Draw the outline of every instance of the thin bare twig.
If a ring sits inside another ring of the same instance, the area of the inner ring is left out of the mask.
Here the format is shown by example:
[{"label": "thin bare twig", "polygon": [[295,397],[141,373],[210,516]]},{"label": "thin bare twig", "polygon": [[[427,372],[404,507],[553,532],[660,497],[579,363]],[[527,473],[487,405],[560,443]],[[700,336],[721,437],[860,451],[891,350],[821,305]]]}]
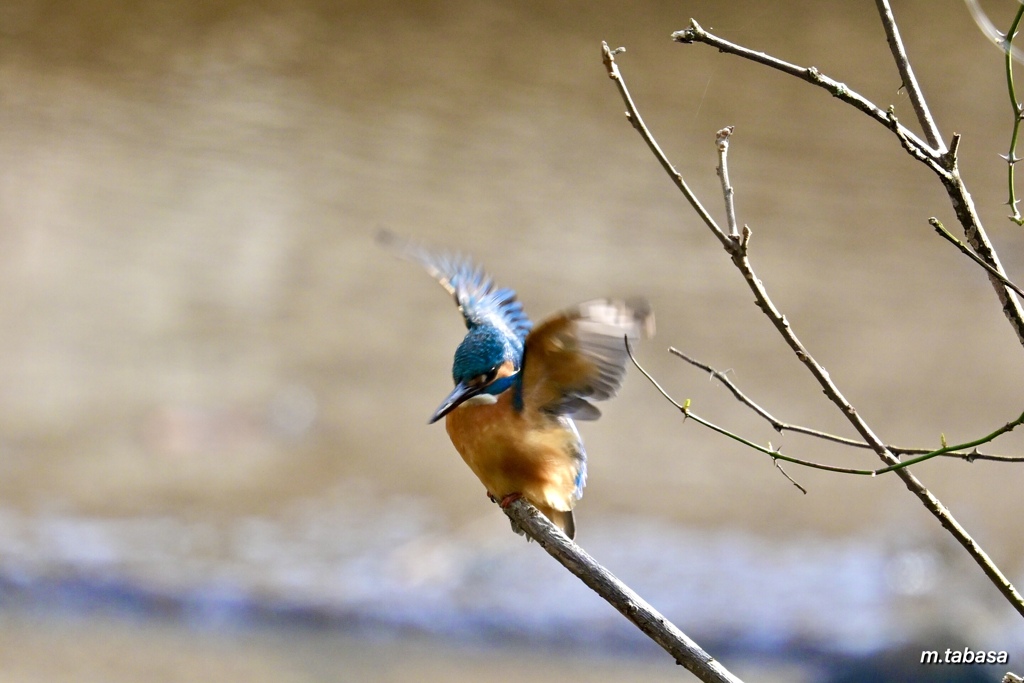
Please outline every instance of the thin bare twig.
[{"label": "thin bare twig", "polygon": [[1002,284],[1011,289],[1018,294],[1024,296],[1024,291],[1018,286],[978,256],[963,242],[950,233],[937,218],[933,217],[928,220],[935,229],[938,234],[958,248],[963,253],[980,266],[992,277],[997,278]]},{"label": "thin bare twig", "polygon": [[923,95],[908,58],[894,17],[888,0],[875,0],[892,54],[906,91],[930,146],[939,153],[944,153],[946,149]]},{"label": "thin bare twig", "polygon": [[805,495],[808,493],[806,488],[805,488],[791,477],[782,466],[777,457],[773,461],[774,466],[781,472],[786,479],[787,479],[798,489]]},{"label": "thin bare twig", "polygon": [[[863,441],[833,434],[780,420],[741,391],[725,372],[718,370],[712,366],[688,355],[674,347],[669,347],[668,351],[688,363],[709,373],[712,378],[718,380],[738,401],[747,406],[771,424],[776,431],[798,433],[847,446],[869,450],[870,445]],[[936,453],[945,457],[957,458],[970,462],[978,460],[1012,463],[1024,462],[1024,456],[995,455],[980,452],[974,447],[970,453],[952,452]],[[923,448],[909,448],[886,444],[887,448],[896,455],[915,455],[936,454],[935,449]]]},{"label": "thin bare twig", "polygon": [[787,423],[779,420],[767,410],[755,402],[743,392],[728,378],[726,374],[703,362],[691,357],[674,347],[669,347],[668,351],[690,364],[707,372],[733,394],[735,398],[766,420],[777,432],[790,431],[796,433],[800,433],[848,446],[870,448],[866,442],[858,440],[831,434],[825,432]]},{"label": "thin bare twig", "polygon": [[[906,486],[939,522],[964,548],[1013,607],[1024,617],[1024,598],[982,548],[941,502],[906,468],[874,433],[837,387],[823,367],[811,356],[791,328],[788,319],[777,310],[754,271],[747,256],[750,232],[746,225],[739,240],[732,239],[721,231],[668,160],[646,126],[642,122],[615,61],[615,53],[603,42],[604,62],[610,78],[614,81],[627,108],[627,114],[635,128],[698,213],[724,246],[753,293],[757,303],[798,358],[816,379],[826,395],[889,468],[894,469]],[[954,208],[975,251],[1000,272],[1004,272],[982,228],[970,196],[960,179],[956,166],[955,148],[940,157],[938,162],[929,164],[938,174],[954,204]],[[1024,314],[1015,295],[996,280],[997,292],[1004,304],[1004,313],[1014,326],[1020,340],[1024,344]],[[808,71],[797,69],[798,76],[817,84],[820,77],[816,69]],[[833,92],[838,98],[840,92],[849,97],[846,87],[831,81],[837,88]],[[759,55],[765,60],[773,60],[792,69],[791,65],[745,49],[746,53]],[[690,33],[707,34],[692,20]],[[869,112],[878,108],[858,96],[860,102],[869,106]],[[728,48],[719,48],[725,51],[739,47],[727,42]],[[921,143],[924,153],[936,154]],[[948,171],[939,165],[939,160],[950,167]],[[913,134],[906,130],[905,137],[910,140]]]},{"label": "thin bare twig", "polygon": [[728,157],[729,141],[735,126],[728,126],[718,131],[716,135],[716,143],[719,154],[719,163],[717,171],[721,181],[725,203],[726,218],[730,236],[735,240],[739,237],[734,200],[734,191],[729,179],[728,168]]},{"label": "thin bare twig", "polygon": [[[671,37],[674,41],[686,44],[703,43],[715,48],[722,52],[733,54],[791,75],[826,90],[835,97],[853,106],[889,129],[893,129],[887,112],[849,88],[846,84],[834,80],[822,74],[814,67],[801,67],[761,52],[751,50],[718,37],[706,31],[692,18],[689,27],[673,33]],[[931,147],[912,131],[900,125],[897,131],[920,149],[924,157],[937,162],[941,155],[940,151]]]},{"label": "thin bare twig", "polygon": [[729,238],[697,198],[683,178],[682,174],[677,171],[648,130],[621,78],[614,56],[626,51],[624,47],[613,49],[609,48],[608,43],[602,41],[603,60],[609,76],[615,83],[627,107],[626,116],[630,123],[640,134],[656,158],[698,215],[725,246],[729,244]]},{"label": "thin bare twig", "polygon": [[673,657],[678,664],[684,667],[702,681],[717,683],[743,683],[667,619],[572,541],[525,499],[521,498],[505,507],[504,511],[515,527],[523,531],[568,570],[574,574]]}]

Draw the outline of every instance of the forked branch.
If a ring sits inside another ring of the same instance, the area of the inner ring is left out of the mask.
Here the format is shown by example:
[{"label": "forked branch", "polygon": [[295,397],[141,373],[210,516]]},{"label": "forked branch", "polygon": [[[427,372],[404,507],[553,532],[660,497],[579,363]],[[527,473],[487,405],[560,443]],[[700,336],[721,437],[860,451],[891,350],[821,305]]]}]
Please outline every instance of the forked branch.
[{"label": "forked branch", "polygon": [[835,97],[861,111],[893,132],[907,152],[934,172],[943,184],[969,244],[980,258],[999,274],[988,275],[1005,315],[1020,343],[1024,346],[1024,309],[1014,292],[1004,284],[1006,273],[976,211],[973,200],[959,174],[957,155],[958,137],[954,136],[948,151],[938,138],[938,133],[909,65],[903,45],[887,0],[876,0],[884,27],[906,87],[928,137],[935,139],[935,146],[925,142],[899,122],[892,107],[884,110],[841,83],[822,74],[815,67],[801,67],[766,54],[736,44],[707,32],[693,19],[689,27],[672,34],[672,39],[683,44],[701,43],[716,48],[721,52],[741,57],[791,75],[828,91]]}]

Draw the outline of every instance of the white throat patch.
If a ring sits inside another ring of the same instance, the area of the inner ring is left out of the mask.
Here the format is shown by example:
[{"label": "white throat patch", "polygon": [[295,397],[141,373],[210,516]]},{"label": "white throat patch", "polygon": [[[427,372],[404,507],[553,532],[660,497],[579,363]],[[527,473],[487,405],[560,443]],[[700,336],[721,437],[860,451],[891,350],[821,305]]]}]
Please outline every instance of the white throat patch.
[{"label": "white throat patch", "polygon": [[463,402],[459,407],[474,405],[492,405],[498,402],[498,397],[490,394],[481,393]]}]

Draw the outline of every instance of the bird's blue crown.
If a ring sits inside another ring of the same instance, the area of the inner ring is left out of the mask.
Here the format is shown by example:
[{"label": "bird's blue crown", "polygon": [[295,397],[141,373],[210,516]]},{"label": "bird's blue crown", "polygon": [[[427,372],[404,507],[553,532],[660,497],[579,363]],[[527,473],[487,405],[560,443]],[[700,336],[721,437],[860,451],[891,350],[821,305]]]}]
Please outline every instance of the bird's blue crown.
[{"label": "bird's blue crown", "polygon": [[521,347],[517,348],[515,340],[510,338],[498,328],[489,324],[472,326],[456,350],[453,365],[453,378],[456,383],[465,382],[477,377],[487,374],[507,361],[511,361],[516,368],[520,367],[522,355]]}]

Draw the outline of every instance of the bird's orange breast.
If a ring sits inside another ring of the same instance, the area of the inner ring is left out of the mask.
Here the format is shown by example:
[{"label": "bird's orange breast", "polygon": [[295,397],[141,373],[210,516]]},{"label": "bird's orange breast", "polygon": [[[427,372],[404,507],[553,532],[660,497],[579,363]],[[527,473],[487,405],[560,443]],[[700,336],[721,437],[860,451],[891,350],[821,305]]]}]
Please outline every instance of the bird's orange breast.
[{"label": "bird's orange breast", "polygon": [[499,500],[513,493],[520,493],[547,515],[548,510],[570,511],[575,503],[576,480],[579,469],[577,435],[566,423],[550,416],[516,411],[512,404],[513,389],[498,395],[495,402],[470,401],[460,406],[446,416],[446,428],[455,447],[492,496]]}]

